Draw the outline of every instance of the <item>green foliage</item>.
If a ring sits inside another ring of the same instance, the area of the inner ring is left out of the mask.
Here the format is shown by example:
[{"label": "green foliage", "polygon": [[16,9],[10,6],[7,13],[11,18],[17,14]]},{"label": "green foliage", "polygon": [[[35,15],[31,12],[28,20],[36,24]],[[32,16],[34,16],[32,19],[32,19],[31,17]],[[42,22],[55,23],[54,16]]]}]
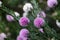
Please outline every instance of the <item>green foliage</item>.
[{"label": "green foliage", "polygon": [[[15,6],[18,5],[18,2],[19,0],[9,0],[9,1],[5,0],[3,2],[5,2],[0,9],[0,32],[5,32],[5,33],[8,33],[5,30],[6,27],[9,27],[10,30],[9,31],[11,33],[11,36],[6,39],[6,40],[16,40],[17,37],[18,36],[19,32],[23,28],[20,26],[18,21],[20,17],[17,17],[14,15],[14,11],[12,9],[10,9],[8,7],[4,6],[4,4],[6,4],[6,1],[8,5],[10,5],[11,7],[13,7]],[[43,28],[44,29],[44,33],[39,32],[37,28],[36,29],[34,25],[33,22],[36,17],[36,15],[42,10],[41,8],[43,8],[44,6],[43,6],[44,4],[43,5],[41,4],[41,7],[40,6],[39,3],[36,0],[30,0],[32,4],[34,9],[31,12],[29,12],[28,16],[27,16],[30,19],[31,22],[30,23],[26,28],[30,31],[29,38],[30,38],[30,40],[49,40],[50,39],[51,40],[52,38],[54,38],[54,40],[60,40],[60,33],[57,33],[57,31],[54,28],[51,28],[48,24],[47,20],[45,19],[45,26]],[[9,14],[13,16],[15,20],[14,22],[9,22],[6,20],[6,14]],[[58,12],[58,15],[55,17],[56,19],[60,19],[59,17],[60,17],[60,14],[59,13],[60,13],[59,8],[60,8],[60,5],[59,5],[56,7],[56,10],[54,10]],[[20,1],[21,2],[22,0]],[[59,3],[60,3],[60,0]],[[53,19],[54,19],[54,16]],[[23,0],[23,1],[25,1]],[[43,7],[42,6],[43,6]],[[49,16],[49,15],[48,15]],[[52,17],[51,18],[52,18]]]}]

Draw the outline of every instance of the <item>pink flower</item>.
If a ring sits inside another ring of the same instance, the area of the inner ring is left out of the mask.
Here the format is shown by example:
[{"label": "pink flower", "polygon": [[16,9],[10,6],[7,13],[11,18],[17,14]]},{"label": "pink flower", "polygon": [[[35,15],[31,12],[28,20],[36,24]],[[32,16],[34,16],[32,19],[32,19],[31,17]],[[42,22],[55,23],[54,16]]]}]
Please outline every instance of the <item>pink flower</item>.
[{"label": "pink flower", "polygon": [[56,6],[58,4],[57,0],[48,0],[47,2],[47,6],[51,8]]},{"label": "pink flower", "polygon": [[22,37],[28,37],[29,33],[30,32],[26,29],[21,29],[20,33],[18,34]]},{"label": "pink flower", "polygon": [[17,39],[18,40],[27,40],[29,38],[23,37],[18,36]]},{"label": "pink flower", "polygon": [[10,22],[15,20],[14,19],[11,15],[6,15],[7,22],[8,21]]},{"label": "pink flower", "polygon": [[39,17],[45,18],[46,16],[45,12],[43,11],[42,11],[36,16]]},{"label": "pink flower", "polygon": [[34,25],[38,28],[42,28],[40,27],[43,26],[45,22],[43,18],[41,18],[37,17],[34,21]]},{"label": "pink flower", "polygon": [[1,33],[0,36],[0,40],[4,40],[4,38],[8,38],[7,37],[5,33]]},{"label": "pink flower", "polygon": [[27,17],[21,17],[19,20],[19,24],[22,26],[28,26],[28,25],[30,21]]},{"label": "pink flower", "polygon": [[44,33],[43,28],[41,28],[38,30],[42,33]]},{"label": "pink flower", "polygon": [[23,37],[22,39],[19,35],[17,38],[17,40],[23,40]]}]

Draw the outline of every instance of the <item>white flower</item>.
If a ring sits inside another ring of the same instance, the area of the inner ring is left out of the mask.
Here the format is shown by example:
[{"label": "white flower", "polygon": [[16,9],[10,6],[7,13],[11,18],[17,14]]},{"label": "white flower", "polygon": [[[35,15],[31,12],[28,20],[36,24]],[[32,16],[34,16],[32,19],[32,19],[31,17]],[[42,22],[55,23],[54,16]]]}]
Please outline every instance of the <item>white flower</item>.
[{"label": "white flower", "polygon": [[23,12],[23,17],[25,17],[29,14],[26,12],[24,14]]},{"label": "white flower", "polygon": [[32,11],[30,10],[33,9],[33,7],[31,3],[26,3],[23,7],[23,11],[26,12]]},{"label": "white flower", "polygon": [[16,17],[19,16],[21,15],[17,12],[14,12]]},{"label": "white flower", "polygon": [[0,0],[0,7],[2,7],[2,2]]},{"label": "white flower", "polygon": [[59,27],[60,27],[60,23],[57,19],[56,21],[56,25]]},{"label": "white flower", "polygon": [[4,40],[4,38],[8,38],[7,37],[5,33],[1,33],[0,36],[0,40]]}]

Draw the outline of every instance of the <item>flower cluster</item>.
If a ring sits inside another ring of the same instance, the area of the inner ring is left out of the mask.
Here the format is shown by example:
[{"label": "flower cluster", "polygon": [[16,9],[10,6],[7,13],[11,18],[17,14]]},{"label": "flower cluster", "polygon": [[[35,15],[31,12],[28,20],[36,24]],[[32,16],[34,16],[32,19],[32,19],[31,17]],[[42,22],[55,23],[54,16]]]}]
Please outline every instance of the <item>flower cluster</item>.
[{"label": "flower cluster", "polygon": [[34,8],[33,7],[31,3],[26,3],[23,7],[23,11],[24,11],[23,15],[24,16],[19,19],[19,23],[20,25],[26,27],[24,26],[29,26],[27,25],[31,22],[30,21],[27,17],[29,11],[32,11],[30,10]]},{"label": "flower cluster", "polygon": [[[20,26],[24,27],[28,26],[28,25],[30,22],[29,18],[27,17],[29,10],[30,12],[32,8],[33,10],[33,7],[31,3],[26,3],[23,7],[23,11],[24,11],[23,15],[18,21],[20,25]],[[35,18],[33,22],[35,27],[39,29],[40,32],[44,33],[43,28],[41,28],[45,25],[45,21],[44,18],[46,18],[46,15],[44,11],[40,11],[40,13],[38,13],[36,18]],[[20,31],[18,36],[17,39],[18,40],[27,40],[28,38],[29,31],[26,29],[21,29],[21,31]],[[53,8],[54,7],[58,4],[57,0],[47,0],[47,5],[49,8]],[[15,20],[14,19],[13,16],[9,15],[6,15],[6,19],[10,22]],[[14,12],[14,13],[16,17],[20,16],[18,12]],[[59,25],[60,23],[57,22],[59,21],[56,21],[57,26],[58,25],[59,27],[60,25]]]},{"label": "flower cluster", "polygon": [[18,40],[27,40],[28,39],[29,31],[26,29],[21,29],[21,31],[20,31],[18,36],[17,39]]},{"label": "flower cluster", "polygon": [[44,26],[45,23],[44,18],[46,18],[46,15],[44,11],[40,11],[37,15],[37,16],[34,20],[34,24],[36,28],[38,28],[40,32],[44,33],[43,28],[40,27]]}]

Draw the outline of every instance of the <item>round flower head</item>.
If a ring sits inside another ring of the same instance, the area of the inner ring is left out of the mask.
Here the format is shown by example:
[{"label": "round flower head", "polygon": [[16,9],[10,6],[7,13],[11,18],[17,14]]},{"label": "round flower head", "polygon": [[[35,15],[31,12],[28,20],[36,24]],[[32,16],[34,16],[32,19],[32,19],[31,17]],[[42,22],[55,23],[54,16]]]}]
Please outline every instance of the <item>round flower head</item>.
[{"label": "round flower head", "polygon": [[26,3],[23,7],[23,11],[26,12],[32,11],[30,10],[33,9],[33,7],[31,3]]},{"label": "round flower head", "polygon": [[21,29],[20,34],[19,32],[20,37],[28,37],[29,33],[30,32],[26,29]]},{"label": "round flower head", "polygon": [[26,17],[21,17],[19,20],[19,24],[22,26],[27,26],[29,24],[30,20]]},{"label": "round flower head", "polygon": [[39,17],[45,18],[46,16],[45,12],[43,11],[42,11],[36,16]]},{"label": "round flower head", "polygon": [[6,19],[10,22],[15,20],[14,19],[11,15],[6,15]]},{"label": "round flower head", "polygon": [[45,23],[43,18],[41,18],[37,17],[34,21],[34,25],[38,28],[39,28],[45,24],[43,23]]},{"label": "round flower head", "polygon": [[58,4],[57,0],[48,0],[47,2],[47,6],[51,8],[56,6]]}]

